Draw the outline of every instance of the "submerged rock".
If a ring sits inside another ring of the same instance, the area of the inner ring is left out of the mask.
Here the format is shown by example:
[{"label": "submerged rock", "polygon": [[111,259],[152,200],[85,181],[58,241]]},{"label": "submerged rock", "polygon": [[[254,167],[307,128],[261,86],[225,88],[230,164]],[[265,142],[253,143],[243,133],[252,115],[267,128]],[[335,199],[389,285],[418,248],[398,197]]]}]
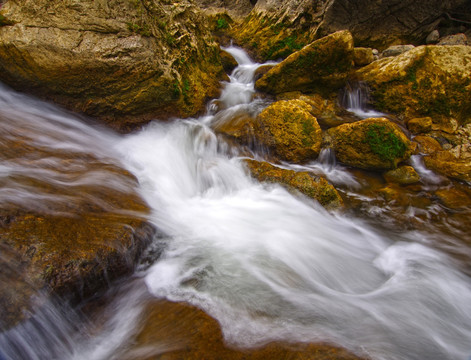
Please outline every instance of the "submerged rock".
[{"label": "submerged rock", "polygon": [[125,130],[135,123],[141,123],[154,117],[185,116],[193,115],[202,109],[207,96],[215,96],[219,90],[219,78],[223,73],[219,57],[219,49],[211,36],[204,19],[197,7],[187,0],[176,2],[142,0],[138,1],[115,0],[106,2],[87,0],[76,2],[24,1],[7,1],[1,9],[1,14],[11,20],[14,25],[0,27],[0,79],[16,89],[30,92],[63,105],[73,110],[100,118],[114,127]]},{"label": "submerged rock", "polygon": [[327,209],[337,209],[343,206],[343,200],[335,188],[325,179],[321,177],[315,177],[307,172],[298,172],[277,167],[266,162],[262,162],[253,160],[247,160],[246,163],[253,177],[260,181],[276,183],[286,186],[290,189],[294,189],[313,199],[317,200],[321,205]]},{"label": "submerged rock", "polygon": [[302,100],[290,100],[288,101],[278,101],[269,106],[258,115],[253,125],[254,137],[260,144],[268,148],[278,159],[298,163],[302,163],[317,158],[321,148],[322,136],[322,132],[316,118],[309,113],[311,107]]},{"label": "submerged rock", "polygon": [[328,93],[338,89],[344,86],[349,72],[353,64],[353,39],[349,31],[340,31],[316,41],[308,45],[301,50],[294,53],[286,59],[271,69],[254,84],[258,90],[274,94],[292,91],[298,91]]},{"label": "submerged rock", "polygon": [[387,172],[383,175],[386,181],[396,183],[403,185],[407,185],[416,183],[421,180],[419,175],[412,166],[400,166],[399,168],[391,170]]},{"label": "submerged rock", "polygon": [[379,110],[405,116],[406,118],[423,117],[431,116],[435,123],[449,123],[453,118],[463,125],[471,121],[471,62],[471,46],[432,46],[420,46],[394,58],[384,58],[358,70],[357,74],[360,80],[366,81],[371,89],[372,103],[373,107]]},{"label": "submerged rock", "polygon": [[396,168],[398,164],[410,157],[411,153],[411,142],[397,125],[385,118],[371,118],[356,122],[342,125],[329,129],[326,133],[325,139],[327,144],[333,148],[336,156],[343,163],[351,166],[369,170],[386,170]]}]

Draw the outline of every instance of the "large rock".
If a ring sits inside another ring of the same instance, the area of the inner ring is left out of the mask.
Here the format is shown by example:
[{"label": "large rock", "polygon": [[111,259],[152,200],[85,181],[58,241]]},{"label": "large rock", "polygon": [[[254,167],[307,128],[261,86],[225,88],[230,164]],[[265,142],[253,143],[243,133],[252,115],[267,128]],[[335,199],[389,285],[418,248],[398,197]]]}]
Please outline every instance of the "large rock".
[{"label": "large rock", "polygon": [[193,115],[202,109],[206,98],[215,95],[219,88],[219,77],[223,72],[219,57],[219,50],[207,28],[204,17],[195,5],[187,0],[172,3],[156,0],[128,1],[124,0],[96,1],[51,2],[46,0],[10,0],[2,6],[1,14],[15,25],[0,27],[0,80],[17,89],[30,92],[64,105],[73,110],[98,117],[118,128],[126,128],[128,123],[145,121],[153,117],[186,116]]},{"label": "large rock", "polygon": [[[69,300],[75,301],[91,296],[104,289],[114,280],[131,273],[141,253],[151,240],[155,231],[146,221],[149,208],[137,192],[137,180],[128,172],[112,161],[78,149],[73,142],[68,142],[65,151],[63,139],[55,133],[49,134],[47,126],[41,130],[31,122],[29,126],[11,126],[19,119],[0,116],[0,160],[5,171],[0,174],[0,286],[0,328],[11,326],[34,310],[34,296],[38,292],[63,296]],[[50,146],[46,145],[50,136],[57,140]],[[76,130],[74,140],[82,135]]]},{"label": "large rock", "polygon": [[387,58],[379,60],[357,71],[358,77],[367,82],[372,91],[372,104],[375,109],[402,115],[408,118],[431,117],[436,122],[449,122],[449,118],[455,118],[459,123],[464,124],[471,121],[471,59],[471,46],[432,46],[420,46],[394,58]]},{"label": "large rock", "polygon": [[398,164],[410,157],[411,153],[411,143],[403,132],[400,127],[385,118],[371,118],[356,122],[342,125],[328,130],[325,137],[326,143],[334,149],[336,157],[343,163],[351,166],[369,170],[387,170],[396,168]]},{"label": "large rock", "polygon": [[334,32],[347,29],[352,32],[356,46],[364,46],[382,49],[400,43],[412,43],[416,44],[422,42],[430,32],[436,28],[444,14],[466,3],[466,0],[449,0],[445,1],[433,0],[427,2],[408,0],[401,1],[391,0],[374,1],[364,0],[322,0],[313,2],[309,0],[258,0],[254,8],[249,15],[234,32],[234,36],[240,43],[256,52],[262,59],[274,59],[285,57],[316,39]]},{"label": "large rock", "polygon": [[471,145],[469,144],[458,146],[448,151],[437,151],[430,155],[424,157],[425,164],[428,168],[448,177],[464,181],[471,182]]},{"label": "large rock", "polygon": [[322,177],[315,177],[307,172],[298,172],[277,167],[266,162],[262,162],[253,160],[247,160],[246,163],[253,177],[260,181],[265,182],[278,183],[285,186],[289,189],[294,189],[309,197],[318,201],[321,205],[327,209],[337,209],[343,206],[343,201],[337,190]]},{"label": "large rock", "polygon": [[301,91],[327,93],[331,91],[336,90],[344,86],[349,72],[353,64],[353,40],[349,31],[340,31],[316,41],[293,54],[279,64],[270,69],[265,75],[256,82],[256,88],[261,91],[276,94],[292,91]]},{"label": "large rock", "polygon": [[253,125],[254,136],[258,143],[266,147],[279,159],[296,163],[302,163],[317,158],[321,148],[322,136],[322,132],[316,118],[309,113],[310,107],[304,101],[298,100],[291,100],[287,101],[278,101],[269,106],[258,115]]}]

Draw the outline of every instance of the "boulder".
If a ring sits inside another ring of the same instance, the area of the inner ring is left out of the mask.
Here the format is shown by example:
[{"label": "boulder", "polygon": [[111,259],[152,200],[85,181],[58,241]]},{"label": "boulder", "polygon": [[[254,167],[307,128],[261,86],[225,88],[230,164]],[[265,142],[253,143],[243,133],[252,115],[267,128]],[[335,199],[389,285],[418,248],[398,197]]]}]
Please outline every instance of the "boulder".
[{"label": "boulder", "polygon": [[203,109],[206,98],[217,94],[219,90],[219,79],[223,72],[219,56],[219,48],[212,38],[203,15],[193,3],[187,0],[174,3],[147,0],[137,1],[113,0],[108,2],[87,0],[76,2],[52,2],[45,0],[7,1],[0,10],[2,15],[14,24],[0,27],[0,80],[21,91],[26,91],[66,106],[70,109],[100,118],[114,127],[124,130],[155,117],[164,119],[173,116],[191,116]]},{"label": "boulder", "polygon": [[416,183],[420,181],[420,177],[413,167],[405,165],[399,167],[396,169],[390,170],[383,175],[386,181],[400,184],[401,185],[407,185]]},{"label": "boulder", "polygon": [[316,177],[307,172],[297,172],[293,170],[283,169],[270,164],[266,162],[262,162],[254,160],[246,160],[246,163],[253,177],[262,182],[278,183],[292,189],[296,190],[309,197],[318,201],[321,205],[327,209],[337,209],[343,207],[343,200],[337,191],[328,181],[321,177]]},{"label": "boulder", "polygon": [[304,101],[298,100],[291,100],[287,101],[279,101],[272,104],[262,111],[257,117],[253,125],[254,136],[258,143],[266,148],[275,155],[278,159],[296,163],[302,163],[317,158],[321,148],[322,136],[322,132],[316,118],[309,113],[310,107]]},{"label": "boulder", "polygon": [[399,126],[384,118],[371,118],[356,122],[342,125],[330,129],[326,132],[325,141],[328,146],[332,147],[338,160],[345,164],[367,170],[384,170],[395,169],[399,163],[409,158],[411,154],[411,143]]},{"label": "boulder", "polygon": [[317,92],[325,94],[339,89],[344,86],[349,72],[353,64],[353,40],[351,34],[347,31],[340,31],[316,41],[308,45],[301,50],[294,53],[270,70],[261,78],[256,83],[256,89],[260,91],[276,94],[292,91]]},{"label": "boulder", "polygon": [[371,90],[372,106],[381,111],[393,113],[409,118],[430,116],[437,123],[448,123],[454,118],[461,124],[465,124],[471,121],[471,62],[471,46],[435,46],[431,45],[417,47],[397,57],[381,59],[357,71],[358,78],[366,82]]},{"label": "boulder", "polygon": [[439,39],[437,45],[468,45],[468,41],[467,37],[464,33],[461,33],[457,34],[449,35]]},{"label": "boulder", "polygon": [[440,36],[439,31],[435,29],[426,37],[425,42],[427,44],[436,44],[439,40]]}]

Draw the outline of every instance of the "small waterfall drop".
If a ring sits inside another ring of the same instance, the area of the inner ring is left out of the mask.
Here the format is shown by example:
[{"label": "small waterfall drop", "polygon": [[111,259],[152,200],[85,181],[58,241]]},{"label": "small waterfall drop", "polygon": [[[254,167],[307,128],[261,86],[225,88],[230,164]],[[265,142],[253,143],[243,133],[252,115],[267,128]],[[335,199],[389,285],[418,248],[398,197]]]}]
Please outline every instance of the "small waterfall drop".
[{"label": "small waterfall drop", "polygon": [[368,93],[366,85],[360,83],[355,85],[347,87],[343,92],[343,95],[341,101],[342,105],[346,110],[351,112],[357,116],[363,119],[374,117],[380,117],[385,116],[385,114],[371,109],[368,109],[367,105]]}]

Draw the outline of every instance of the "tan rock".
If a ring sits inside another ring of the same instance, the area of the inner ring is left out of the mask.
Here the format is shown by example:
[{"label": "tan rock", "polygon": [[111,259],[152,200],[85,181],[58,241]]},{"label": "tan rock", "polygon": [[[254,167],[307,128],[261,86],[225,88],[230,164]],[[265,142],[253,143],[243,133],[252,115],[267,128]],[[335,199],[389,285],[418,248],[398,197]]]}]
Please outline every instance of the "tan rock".
[{"label": "tan rock", "polygon": [[471,162],[468,156],[457,157],[451,149],[447,151],[440,151],[424,157],[424,161],[426,166],[432,170],[443,175],[460,180],[467,181],[471,181]]},{"label": "tan rock", "polygon": [[8,1],[1,9],[2,14],[13,21],[16,25],[0,27],[0,79],[14,88],[30,92],[61,104],[73,110],[100,118],[115,127],[124,130],[133,126],[133,122],[142,122],[156,117],[185,116],[193,115],[202,109],[207,96],[215,96],[219,89],[219,78],[223,73],[217,44],[213,40],[203,17],[196,7],[186,0],[174,4],[163,1],[136,1],[114,0],[106,2],[87,0],[76,2],[59,2],[25,0],[20,2]]},{"label": "tan rock", "polygon": [[417,136],[413,138],[413,142],[417,143],[418,145],[418,152],[422,154],[432,154],[438,151],[442,151],[443,149],[439,142],[435,139],[433,137],[427,136]]},{"label": "tan rock", "polygon": [[373,49],[369,48],[359,47],[355,47],[354,50],[353,55],[353,59],[355,66],[364,66],[369,64],[375,60],[373,52]]},{"label": "tan rock", "polygon": [[433,123],[431,118],[429,117],[424,117],[422,118],[415,118],[408,121],[407,124],[408,129],[414,134],[422,133],[426,133],[432,130],[432,125]]},{"label": "tan rock", "polygon": [[364,169],[373,170],[384,170],[396,168],[399,163],[409,158],[411,154],[411,144],[409,140],[398,126],[385,118],[370,118],[358,122],[341,125],[330,129],[326,132],[326,142],[334,149],[336,157],[342,162],[348,165]]},{"label": "tan rock", "polygon": [[247,160],[246,163],[253,177],[260,181],[277,183],[299,191],[309,197],[316,200],[323,206],[328,209],[337,209],[343,206],[343,201],[337,190],[322,177],[315,177],[307,172],[298,172],[277,167],[266,162],[261,162],[253,160]]},{"label": "tan rock", "polygon": [[274,67],[260,79],[256,83],[256,88],[260,91],[276,94],[292,91],[302,91],[326,93],[336,90],[345,85],[347,76],[353,64],[353,39],[349,31],[340,31],[316,41],[303,48],[303,49],[291,55],[286,59]]},{"label": "tan rock", "polygon": [[322,132],[316,118],[309,113],[310,106],[301,100],[290,100],[288,101],[278,101],[269,106],[258,115],[254,124],[254,136],[260,144],[267,147],[278,159],[297,163],[302,163],[317,158],[320,151],[322,139]]}]

